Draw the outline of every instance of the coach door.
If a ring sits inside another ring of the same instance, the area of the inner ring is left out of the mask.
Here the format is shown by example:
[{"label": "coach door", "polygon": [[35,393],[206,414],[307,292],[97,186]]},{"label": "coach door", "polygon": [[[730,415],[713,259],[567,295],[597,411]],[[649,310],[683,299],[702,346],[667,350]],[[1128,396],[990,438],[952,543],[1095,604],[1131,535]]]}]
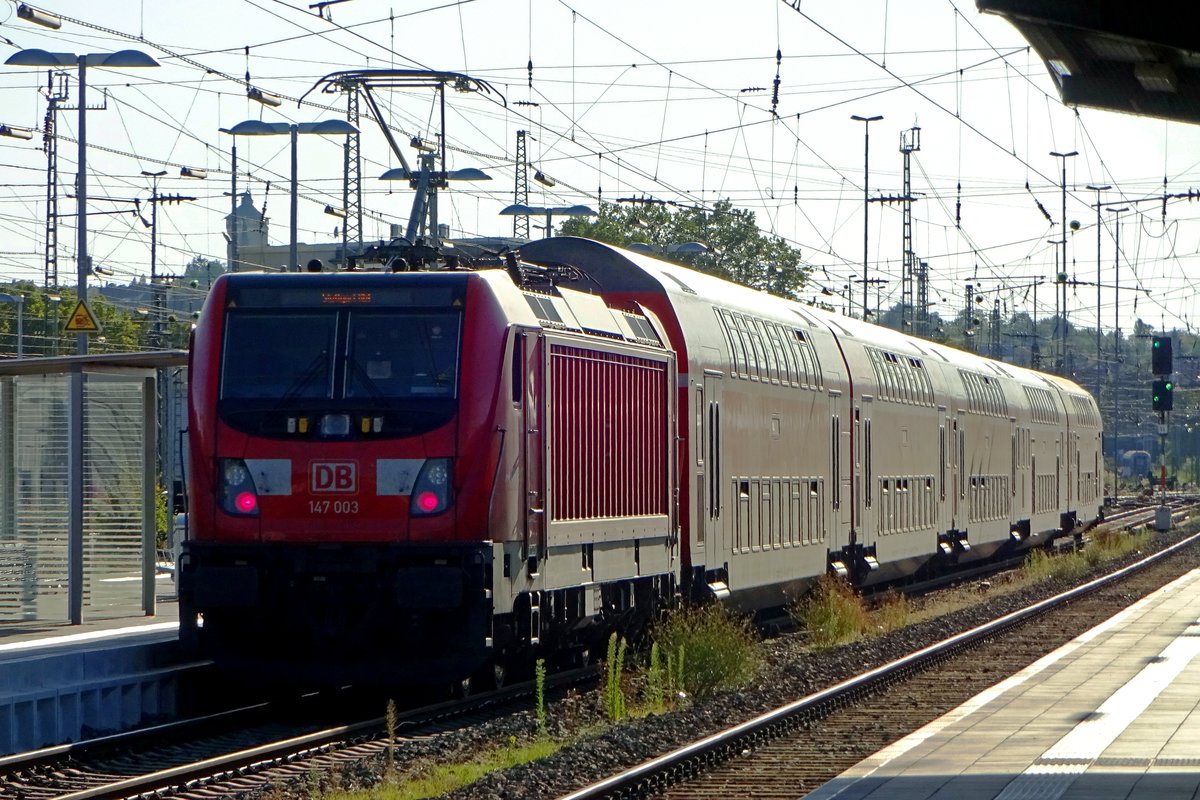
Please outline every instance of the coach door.
[{"label": "coach door", "polygon": [[696,521],[694,528],[698,540],[693,545],[693,564],[706,563],[705,548],[712,549],[714,565],[718,566],[726,547],[721,537],[722,488],[721,459],[721,419],[720,392],[722,373],[705,369],[702,384],[695,386],[696,462],[695,495]]},{"label": "coach door", "polygon": [[857,494],[857,517],[858,543],[864,546],[869,546],[875,543],[878,527],[879,499],[877,495],[873,451],[873,436],[871,414],[873,402],[871,397],[863,396],[860,408],[856,409],[857,440],[859,452],[859,465],[857,473],[860,477],[861,490]]},{"label": "coach door", "polygon": [[830,522],[831,537],[828,548],[832,552],[837,552],[847,545],[853,544],[852,497],[852,474],[850,462],[853,455],[851,448],[851,434],[850,405],[842,402],[843,393],[839,390],[830,390],[830,420],[828,453],[830,458],[829,473],[832,477],[830,491]]},{"label": "coach door", "polygon": [[522,460],[524,467],[523,483],[525,514],[524,539],[526,561],[531,572],[538,572],[538,563],[545,554],[545,430],[544,339],[538,331],[527,331],[519,335],[517,345],[521,350],[525,365],[522,408],[523,428]]},{"label": "coach door", "polygon": [[965,530],[966,503],[967,495],[966,490],[968,477],[967,472],[967,434],[966,415],[964,411],[958,409],[957,416],[953,423],[953,464],[952,468],[953,478],[953,495],[951,503],[951,530]]},{"label": "coach door", "polygon": [[938,406],[938,459],[936,481],[936,506],[938,510],[936,523],[939,531],[948,529],[947,494],[947,484],[949,473],[949,466],[948,462],[950,449],[949,436],[950,431],[948,418],[945,406]]}]

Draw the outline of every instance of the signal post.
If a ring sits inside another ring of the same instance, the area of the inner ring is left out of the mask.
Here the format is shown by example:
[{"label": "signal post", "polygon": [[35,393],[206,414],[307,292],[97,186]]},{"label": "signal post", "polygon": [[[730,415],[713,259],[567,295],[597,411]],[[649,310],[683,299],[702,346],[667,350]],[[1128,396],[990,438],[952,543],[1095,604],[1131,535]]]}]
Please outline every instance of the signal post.
[{"label": "signal post", "polygon": [[1152,408],[1159,413],[1160,463],[1160,504],[1155,513],[1155,528],[1159,531],[1168,531],[1171,527],[1171,512],[1166,503],[1166,454],[1168,426],[1168,414],[1173,408],[1173,370],[1172,339],[1168,336],[1153,336],[1151,349],[1153,381],[1152,386]]}]

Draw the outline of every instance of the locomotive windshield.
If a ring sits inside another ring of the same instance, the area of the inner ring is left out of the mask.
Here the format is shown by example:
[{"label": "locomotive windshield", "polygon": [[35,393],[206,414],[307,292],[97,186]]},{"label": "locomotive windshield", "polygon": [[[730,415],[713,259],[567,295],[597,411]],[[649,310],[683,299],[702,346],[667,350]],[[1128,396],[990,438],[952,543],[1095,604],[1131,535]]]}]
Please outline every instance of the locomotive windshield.
[{"label": "locomotive windshield", "polygon": [[258,434],[298,435],[307,432],[296,430],[298,415],[338,413],[369,416],[382,420],[371,435],[412,435],[445,423],[452,416],[457,396],[461,311],[442,309],[333,307],[277,310],[231,308],[226,311],[220,395],[220,414],[235,428]]}]

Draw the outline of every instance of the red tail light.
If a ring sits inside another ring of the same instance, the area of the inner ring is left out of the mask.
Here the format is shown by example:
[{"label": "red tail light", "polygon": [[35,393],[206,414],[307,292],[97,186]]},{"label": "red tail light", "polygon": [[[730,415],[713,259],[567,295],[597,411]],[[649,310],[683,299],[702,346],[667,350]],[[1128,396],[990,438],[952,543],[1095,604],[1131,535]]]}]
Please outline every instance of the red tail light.
[{"label": "red tail light", "polygon": [[239,516],[258,516],[259,510],[257,490],[249,470],[242,459],[219,459],[218,464],[218,481],[221,509],[229,514]]},{"label": "red tail light", "polygon": [[411,495],[410,512],[411,516],[425,516],[441,513],[449,508],[452,500],[451,482],[452,460],[447,458],[426,459],[414,484]]}]

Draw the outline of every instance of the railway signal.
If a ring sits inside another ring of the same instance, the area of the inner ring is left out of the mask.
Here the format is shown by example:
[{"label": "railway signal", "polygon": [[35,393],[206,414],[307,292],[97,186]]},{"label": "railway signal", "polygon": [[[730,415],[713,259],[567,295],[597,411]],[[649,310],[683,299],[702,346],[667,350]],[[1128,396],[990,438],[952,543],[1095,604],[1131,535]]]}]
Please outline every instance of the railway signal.
[{"label": "railway signal", "polygon": [[1153,336],[1152,341],[1152,375],[1169,375],[1173,373],[1172,340],[1170,336]]},{"label": "railway signal", "polygon": [[1152,407],[1154,411],[1169,411],[1173,409],[1173,395],[1174,385],[1172,380],[1154,380],[1152,386]]}]

